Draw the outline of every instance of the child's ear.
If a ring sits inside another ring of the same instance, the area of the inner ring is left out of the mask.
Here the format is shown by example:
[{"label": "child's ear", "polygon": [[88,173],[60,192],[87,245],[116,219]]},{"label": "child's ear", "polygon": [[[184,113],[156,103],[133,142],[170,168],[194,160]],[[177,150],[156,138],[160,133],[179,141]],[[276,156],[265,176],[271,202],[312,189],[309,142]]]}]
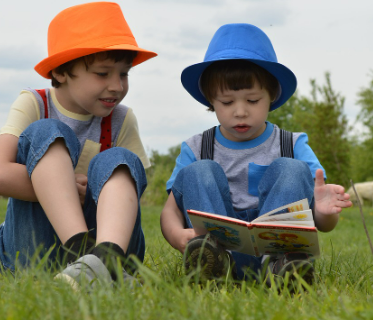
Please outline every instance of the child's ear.
[{"label": "child's ear", "polygon": [[52,72],[52,76],[61,84],[66,82],[67,76],[66,72],[65,72],[62,74],[58,73],[54,70],[50,71]]}]

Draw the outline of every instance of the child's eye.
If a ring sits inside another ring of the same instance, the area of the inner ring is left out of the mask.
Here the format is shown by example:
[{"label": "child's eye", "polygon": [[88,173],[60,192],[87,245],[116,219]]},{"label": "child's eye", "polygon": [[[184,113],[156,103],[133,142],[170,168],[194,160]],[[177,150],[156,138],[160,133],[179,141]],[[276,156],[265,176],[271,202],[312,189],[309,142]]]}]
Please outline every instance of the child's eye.
[{"label": "child's eye", "polygon": [[100,77],[105,77],[109,74],[105,73],[96,73],[96,75],[98,75]]},{"label": "child's eye", "polygon": [[257,104],[259,101],[260,100],[246,100],[251,104]]},{"label": "child's eye", "polygon": [[232,104],[232,101],[221,101],[222,104],[226,106],[228,106]]},{"label": "child's eye", "polygon": [[128,72],[124,72],[119,75],[123,78],[128,77]]}]

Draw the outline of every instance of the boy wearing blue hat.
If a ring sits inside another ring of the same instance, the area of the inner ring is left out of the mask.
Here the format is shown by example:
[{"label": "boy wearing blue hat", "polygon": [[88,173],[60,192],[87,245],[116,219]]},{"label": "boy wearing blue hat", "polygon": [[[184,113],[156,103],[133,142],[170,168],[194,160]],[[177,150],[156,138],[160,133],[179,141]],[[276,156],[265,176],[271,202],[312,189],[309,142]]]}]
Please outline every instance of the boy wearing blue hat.
[{"label": "boy wearing blue hat", "polygon": [[189,259],[186,263],[186,269],[194,268],[200,259],[205,277],[214,278],[223,275],[228,269],[232,258],[235,263],[238,278],[243,278],[246,271],[258,272],[262,267],[276,275],[283,276],[286,271],[298,270],[307,282],[313,283],[313,267],[306,254],[291,253],[278,257],[255,257],[235,252],[230,253],[220,247],[212,239],[196,234],[185,210],[191,209],[219,214],[247,221],[251,221],[263,214],[281,206],[306,198],[313,210],[315,223],[320,231],[330,231],[336,226],[341,210],[352,205],[342,186],[324,183],[325,172],[308,143],[306,133],[290,133],[266,121],[269,112],[275,110],[286,102],[296,90],[296,78],[292,71],[278,62],[270,40],[262,30],[250,24],[227,24],[218,29],[210,43],[203,62],[188,67],[182,72],[181,80],[186,90],[197,100],[216,113],[219,125],[194,136],[183,142],[173,173],[167,184],[168,198],[161,215],[162,232],[169,243],[183,254],[188,246]]}]

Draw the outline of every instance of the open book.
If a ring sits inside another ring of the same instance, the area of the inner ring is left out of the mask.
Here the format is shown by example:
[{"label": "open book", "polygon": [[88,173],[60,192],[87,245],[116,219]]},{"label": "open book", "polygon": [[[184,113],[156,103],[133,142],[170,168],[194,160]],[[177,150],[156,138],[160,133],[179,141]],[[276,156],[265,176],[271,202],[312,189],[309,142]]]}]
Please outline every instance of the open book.
[{"label": "open book", "polygon": [[[210,213],[193,210],[188,210],[188,214],[195,231],[199,234],[204,234],[209,233],[217,239],[218,243],[226,249],[256,256],[260,256],[264,254],[274,255],[281,254],[288,252],[301,252],[306,253],[311,257],[319,256],[319,245],[317,231],[314,222],[312,212],[309,208],[307,198],[299,201],[280,207],[257,218],[251,222],[247,222],[237,219]],[[288,211],[284,213],[279,213],[279,211]]]}]

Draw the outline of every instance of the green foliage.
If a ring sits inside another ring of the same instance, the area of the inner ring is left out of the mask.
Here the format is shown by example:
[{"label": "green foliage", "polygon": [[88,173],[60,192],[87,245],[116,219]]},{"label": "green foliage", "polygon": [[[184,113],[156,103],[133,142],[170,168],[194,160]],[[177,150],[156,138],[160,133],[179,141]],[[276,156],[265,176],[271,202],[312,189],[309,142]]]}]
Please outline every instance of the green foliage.
[{"label": "green foliage", "polygon": [[295,95],[282,107],[270,114],[269,121],[274,122],[284,129],[297,132],[307,132],[309,139],[309,144],[325,169],[327,173],[329,183],[341,184],[347,186],[349,179],[349,170],[350,166],[349,149],[349,144],[347,136],[349,130],[346,117],[343,113],[344,99],[340,94],[334,92],[332,87],[329,73],[325,73],[326,84],[322,86],[318,86],[315,80],[311,81],[312,90],[310,98],[306,97]]},{"label": "green foliage", "polygon": [[268,117],[268,120],[283,129],[294,132],[300,132],[304,131],[303,124],[303,119],[308,118],[308,114],[312,112],[309,109],[309,104],[305,103],[299,96],[297,91],[284,105],[277,109],[271,112]]},{"label": "green foliage", "polygon": [[357,95],[358,97],[357,104],[361,106],[361,110],[360,113],[357,118],[359,120],[368,128],[370,132],[370,136],[372,136],[373,134],[373,73],[372,71],[371,76],[372,78],[367,88],[363,88],[359,91]]},{"label": "green foliage", "polygon": [[[310,138],[310,145],[324,167],[327,173],[329,183],[335,183],[347,186],[349,179],[349,145],[347,137],[348,131],[348,125],[346,117],[343,113],[344,103],[345,99],[335,92],[332,88],[330,79],[330,75],[326,72],[326,84],[320,88],[315,81],[311,81],[312,87],[312,98],[311,102],[313,107],[313,111],[310,115],[310,118],[305,121],[305,128]],[[318,100],[318,95],[321,95],[321,100]]]},{"label": "green foliage", "polygon": [[352,179],[356,182],[373,181],[373,156],[372,158],[373,150],[373,73],[371,74],[372,78],[367,88],[362,88],[358,95],[357,103],[361,106],[361,110],[357,118],[357,120],[361,121],[368,130],[368,134],[362,137],[352,137],[351,142],[352,146],[351,159]]},{"label": "green foliage", "polygon": [[373,150],[373,139],[371,138],[362,141],[358,141],[356,137],[352,137],[351,140],[351,153],[350,151],[351,157],[351,178],[355,183],[358,182],[373,181],[373,156],[372,158]]},{"label": "green foliage", "polygon": [[150,161],[152,166],[146,171],[148,181],[148,185],[146,190],[141,200],[142,204],[147,205],[163,205],[167,199],[168,195],[166,191],[166,183],[170,177],[173,169],[175,165],[175,161],[180,152],[180,146],[176,146],[169,149],[169,153],[164,155],[161,154],[157,151],[152,150],[151,152]]}]

